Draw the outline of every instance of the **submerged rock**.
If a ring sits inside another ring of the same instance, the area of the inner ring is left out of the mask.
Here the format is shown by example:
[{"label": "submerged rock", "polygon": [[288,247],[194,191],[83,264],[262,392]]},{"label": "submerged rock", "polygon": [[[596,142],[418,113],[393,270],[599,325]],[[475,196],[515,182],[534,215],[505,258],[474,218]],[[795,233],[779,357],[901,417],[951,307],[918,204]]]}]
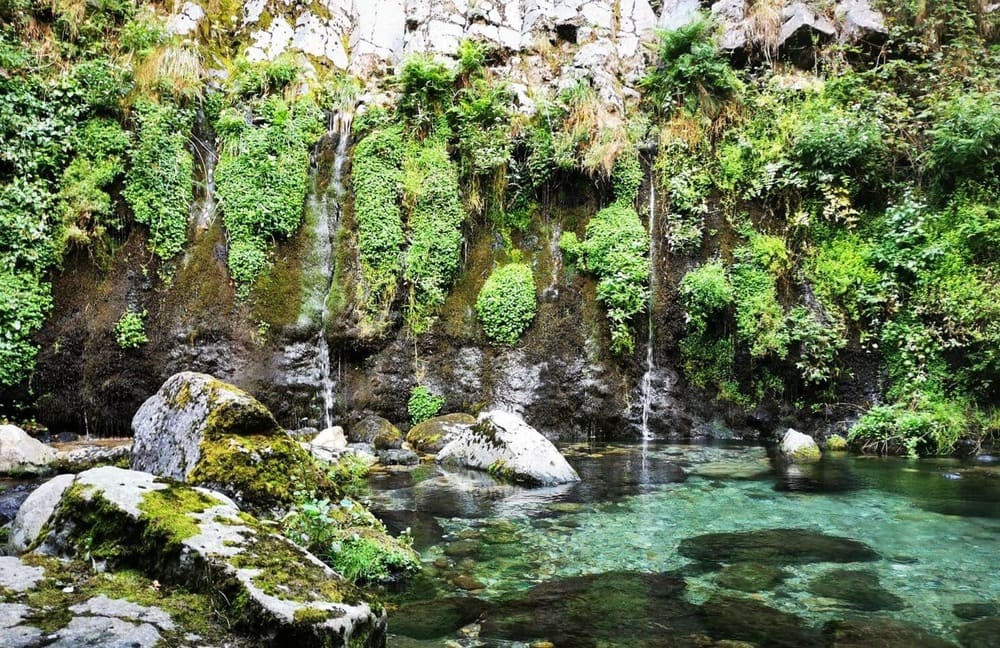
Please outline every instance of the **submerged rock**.
[{"label": "submerged rock", "polygon": [[818,460],[821,456],[821,452],[817,443],[812,437],[789,428],[783,437],[780,446],[782,454],[788,459],[792,461],[813,461]]},{"label": "submerged rock", "polygon": [[155,395],[149,398],[136,413],[132,424],[134,436],[131,468],[225,492],[251,511],[265,511],[285,508],[293,501],[295,491],[329,491],[332,485],[306,450],[280,428],[268,409],[244,391],[205,374],[183,372],[170,377]]},{"label": "submerged rock", "polygon": [[1000,603],[992,601],[986,602],[979,602],[957,603],[953,605],[953,613],[957,618],[965,620],[973,620],[989,616],[1000,616]]},{"label": "submerged rock", "polygon": [[579,481],[579,476],[550,441],[526,423],[520,415],[510,412],[492,411],[481,414],[476,425],[462,432],[441,450],[436,460],[440,463],[485,470],[496,476],[524,483],[538,485],[553,485]]},{"label": "submerged rock", "polygon": [[1000,648],[1000,616],[991,616],[963,625],[958,631],[958,639],[963,648]]},{"label": "submerged rock", "polygon": [[830,622],[825,625],[822,632],[830,648],[868,648],[874,646],[881,648],[955,648],[954,644],[929,634],[921,628],[910,624],[885,618],[874,618],[866,619],[857,618],[848,620]]},{"label": "submerged rock", "polygon": [[55,460],[57,454],[54,449],[32,437],[19,427],[12,425],[0,425],[0,474],[20,476],[27,475],[41,475],[50,471],[49,465]]},{"label": "submerged rock", "polygon": [[716,639],[748,641],[756,645],[795,648],[823,645],[801,617],[772,608],[757,600],[727,595],[714,595],[700,609],[706,629]]},{"label": "submerged rock", "polygon": [[906,607],[905,601],[882,587],[876,574],[872,571],[839,569],[825,573],[813,579],[809,584],[809,591],[816,595],[840,600],[855,608],[866,611],[889,610],[900,610]]},{"label": "submerged rock", "polygon": [[452,634],[477,620],[487,608],[488,604],[478,599],[470,597],[446,597],[404,605],[392,613],[391,632],[415,639],[438,639]]},{"label": "submerged rock", "polygon": [[772,589],[787,577],[787,573],[778,567],[767,564],[737,563],[723,568],[716,577],[716,582],[723,587],[730,589],[747,592],[755,592]]},{"label": "submerged rock", "polygon": [[801,564],[823,562],[863,562],[877,560],[880,556],[864,543],[847,538],[827,535],[803,529],[765,529],[756,531],[706,534],[682,540],[678,550],[681,555],[699,561],[713,563],[728,563],[747,562],[780,565]]},{"label": "submerged rock", "polygon": [[435,453],[440,451],[443,447],[461,433],[467,430],[476,424],[476,418],[467,414],[455,413],[431,418],[416,425],[407,433],[406,440],[414,449],[423,452]]},{"label": "submerged rock", "polygon": [[275,535],[221,494],[172,482],[141,472],[105,467],[79,473],[62,491],[60,501],[34,537],[25,540],[44,555],[74,558],[85,555],[112,568],[125,567],[139,568],[150,578],[197,587],[207,594],[218,595],[229,601],[243,601],[242,605],[229,607],[230,620],[236,627],[257,628],[263,645],[281,645],[304,639],[332,646],[379,646],[385,631],[385,612],[364,602],[361,593],[312,555],[282,537]]}]

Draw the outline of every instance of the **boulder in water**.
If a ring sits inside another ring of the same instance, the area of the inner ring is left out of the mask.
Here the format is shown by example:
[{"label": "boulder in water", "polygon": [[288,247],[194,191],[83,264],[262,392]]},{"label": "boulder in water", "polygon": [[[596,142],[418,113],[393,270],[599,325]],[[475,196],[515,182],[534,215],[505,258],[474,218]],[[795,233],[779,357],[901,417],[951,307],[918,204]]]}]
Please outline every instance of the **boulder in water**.
[{"label": "boulder in water", "polygon": [[779,567],[768,564],[736,563],[723,568],[716,577],[716,582],[723,587],[730,589],[747,592],[755,592],[772,589],[787,577],[787,573]]},{"label": "boulder in water", "polygon": [[476,424],[476,418],[470,415],[461,413],[454,413],[441,416],[434,417],[420,423],[411,428],[406,437],[406,441],[415,449],[422,452],[437,453],[459,434]]},{"label": "boulder in water", "polygon": [[517,482],[534,485],[553,485],[579,481],[579,476],[549,440],[525,422],[521,416],[512,412],[490,411],[480,415],[475,426],[461,432],[439,452],[437,459],[439,463],[485,470],[498,477]]},{"label": "boulder in water", "polygon": [[838,569],[823,574],[811,580],[808,589],[815,595],[839,600],[856,609],[867,611],[890,610],[902,610],[907,606],[904,600],[881,587],[878,576],[874,572],[863,570]]},{"label": "boulder in water", "polygon": [[958,639],[963,648],[995,648],[1000,645],[1000,616],[993,616],[983,618],[961,626],[958,631]]},{"label": "boulder in water", "polygon": [[791,428],[789,428],[783,437],[781,443],[781,451],[784,457],[792,461],[814,461],[820,459],[821,453],[818,445],[814,439],[808,435],[799,432]]},{"label": "boulder in water", "polygon": [[284,508],[294,501],[294,492],[299,490],[324,492],[331,489],[328,479],[309,454],[293,439],[282,430],[266,407],[244,391],[205,374],[184,371],[169,378],[155,395],[149,398],[136,413],[132,423],[134,435],[131,468],[225,492],[251,511],[265,511]]},{"label": "boulder in water", "polygon": [[400,430],[387,419],[377,416],[370,416],[351,426],[349,432],[349,441],[356,443],[364,443],[371,444],[376,450],[397,449],[402,446],[403,436]]},{"label": "boulder in water", "polygon": [[873,646],[881,648],[955,648],[954,644],[932,635],[921,628],[907,623],[886,618],[873,618],[866,619],[860,618],[838,621],[832,621],[824,625],[822,632],[827,645],[833,648],[867,648]]},{"label": "boulder in water", "polygon": [[781,565],[833,562],[841,563],[875,561],[880,556],[864,543],[852,539],[828,535],[803,529],[765,529],[756,531],[706,534],[682,540],[678,550],[681,555],[698,561],[712,563],[727,563],[748,562]]},{"label": "boulder in water", "polygon": [[385,612],[365,602],[362,593],[309,553],[272,531],[250,516],[241,512],[227,496],[204,489],[191,487],[145,473],[104,466],[78,474],[63,488],[58,502],[33,538],[25,538],[41,554],[76,559],[82,556],[104,564],[111,572],[118,566],[138,567],[146,577],[195,588],[204,595],[219,595],[230,601],[243,601],[240,606],[227,606],[226,614],[234,627],[254,628],[261,645],[287,645],[306,638],[320,646],[384,645]]},{"label": "boulder in water", "polygon": [[12,425],[0,425],[0,474],[19,476],[41,475],[50,471],[50,465],[56,458],[57,454],[54,449],[32,437],[19,427]]}]

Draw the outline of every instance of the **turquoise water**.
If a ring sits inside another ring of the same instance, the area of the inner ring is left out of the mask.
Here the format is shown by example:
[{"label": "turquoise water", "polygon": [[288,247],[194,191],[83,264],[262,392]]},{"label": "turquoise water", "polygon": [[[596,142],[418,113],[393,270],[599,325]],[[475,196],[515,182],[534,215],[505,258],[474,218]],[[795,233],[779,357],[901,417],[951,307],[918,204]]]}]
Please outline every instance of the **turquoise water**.
[{"label": "turquoise water", "polygon": [[[880,623],[887,619],[910,625],[887,634],[898,645],[936,645],[937,640],[1000,646],[1000,610],[986,609],[956,617],[954,604],[1000,602],[1000,465],[987,459],[969,463],[827,456],[818,466],[777,468],[762,447],[730,445],[567,446],[564,450],[584,480],[577,486],[532,490],[503,485],[477,473],[444,473],[433,467],[375,477],[371,501],[392,527],[410,526],[425,569],[407,590],[390,596],[390,633],[401,627],[390,645],[515,646],[550,640],[555,645],[712,645],[713,640],[740,639],[762,645],[887,645],[892,642],[865,625],[853,640],[837,635],[834,622]],[[810,534],[783,531],[770,534],[776,546],[768,556],[731,554],[735,536],[714,547],[708,534],[753,532],[773,529],[806,529]],[[865,552],[854,542],[838,555],[795,557],[804,544],[825,536],[862,542],[876,552],[867,560],[853,560]],[[754,576],[766,573],[776,582],[737,589],[724,585],[723,569],[734,564]],[[746,628],[747,617],[771,618],[775,626]],[[647,575],[668,575],[670,580],[651,584]],[[822,577],[848,593],[818,585]],[[851,574],[862,577],[860,586],[845,584]],[[454,616],[434,627],[446,609]],[[624,614],[616,636],[614,614]],[[729,611],[740,618],[718,620]],[[643,608],[638,618],[625,610]],[[597,593],[597,584],[614,584]]]}]

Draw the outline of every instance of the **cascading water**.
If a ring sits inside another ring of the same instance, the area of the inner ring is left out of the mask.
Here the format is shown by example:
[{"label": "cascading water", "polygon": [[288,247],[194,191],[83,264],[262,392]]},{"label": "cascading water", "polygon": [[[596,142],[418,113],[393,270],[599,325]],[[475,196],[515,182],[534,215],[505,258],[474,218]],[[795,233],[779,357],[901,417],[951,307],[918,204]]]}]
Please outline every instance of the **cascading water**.
[{"label": "cascading water", "polygon": [[641,413],[641,434],[643,439],[648,440],[656,437],[649,428],[649,418],[653,387],[652,383],[655,370],[654,347],[654,326],[653,307],[656,294],[657,266],[656,268],[657,254],[655,172],[651,169],[649,188],[649,224],[650,246],[650,264],[651,268],[649,284],[648,331],[646,350],[646,370],[642,378],[640,395],[642,408]]},{"label": "cascading water", "polygon": [[342,211],[342,203],[347,192],[344,183],[343,172],[349,151],[352,114],[339,111],[332,119],[329,134],[338,138],[329,179],[329,183],[324,193],[313,193],[314,204],[310,206],[316,216],[315,233],[317,257],[321,278],[322,292],[316,296],[318,300],[319,331],[316,343],[316,364],[319,375],[323,405],[323,422],[325,427],[332,427],[336,387],[327,332],[329,324],[329,296],[334,281],[335,247]]}]

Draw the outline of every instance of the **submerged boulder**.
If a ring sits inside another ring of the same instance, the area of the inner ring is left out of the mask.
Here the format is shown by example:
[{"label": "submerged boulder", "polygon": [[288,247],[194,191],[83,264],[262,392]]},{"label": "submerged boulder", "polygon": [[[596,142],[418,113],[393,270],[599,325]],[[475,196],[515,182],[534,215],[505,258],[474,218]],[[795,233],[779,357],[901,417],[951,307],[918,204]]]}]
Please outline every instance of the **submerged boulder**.
[{"label": "submerged boulder", "polygon": [[136,413],[132,423],[134,435],[131,468],[222,491],[234,498],[242,506],[255,511],[263,511],[287,507],[293,500],[295,491],[328,491],[331,487],[326,476],[307,451],[281,429],[268,409],[246,392],[205,374],[184,371],[169,378],[155,395],[149,398]]},{"label": "submerged boulder", "polygon": [[428,419],[412,427],[406,437],[406,441],[415,449],[422,452],[436,453],[462,432],[476,424],[476,418],[470,415],[462,413],[453,413]]},{"label": "submerged boulder", "polygon": [[730,563],[749,562],[761,564],[785,565],[827,562],[864,562],[877,560],[880,555],[863,543],[852,539],[828,535],[803,529],[764,529],[749,532],[713,533],[687,538],[681,541],[678,551],[682,556],[707,563]]},{"label": "submerged boulder", "polygon": [[17,475],[37,475],[44,474],[50,470],[49,466],[56,458],[57,454],[54,449],[32,437],[19,427],[12,425],[0,425],[0,474]]},{"label": "submerged boulder", "polygon": [[874,572],[863,570],[838,569],[818,576],[809,582],[809,591],[818,596],[836,599],[854,608],[866,611],[889,610],[903,610],[906,606],[905,601],[882,587],[877,576]]},{"label": "submerged boulder", "polygon": [[821,456],[820,448],[814,439],[808,435],[799,432],[789,427],[782,439],[780,447],[784,457],[792,461],[811,461],[818,460]]},{"label": "submerged boulder", "polygon": [[233,626],[253,631],[262,645],[284,645],[297,642],[328,646],[384,646],[385,615],[381,607],[366,604],[360,592],[308,552],[276,534],[255,519],[239,510],[227,496],[204,489],[190,487],[145,473],[104,466],[78,474],[63,488],[58,502],[33,537],[26,533],[24,540],[37,554],[73,559],[85,556],[114,570],[122,568],[138,569],[147,577],[197,589],[202,594],[217,597]]},{"label": "submerged boulder", "polygon": [[461,432],[439,452],[437,459],[438,463],[485,470],[496,476],[518,482],[536,485],[553,485],[579,481],[579,476],[551,442],[535,429],[528,425],[520,415],[511,412],[491,411],[480,415],[475,426]]}]

